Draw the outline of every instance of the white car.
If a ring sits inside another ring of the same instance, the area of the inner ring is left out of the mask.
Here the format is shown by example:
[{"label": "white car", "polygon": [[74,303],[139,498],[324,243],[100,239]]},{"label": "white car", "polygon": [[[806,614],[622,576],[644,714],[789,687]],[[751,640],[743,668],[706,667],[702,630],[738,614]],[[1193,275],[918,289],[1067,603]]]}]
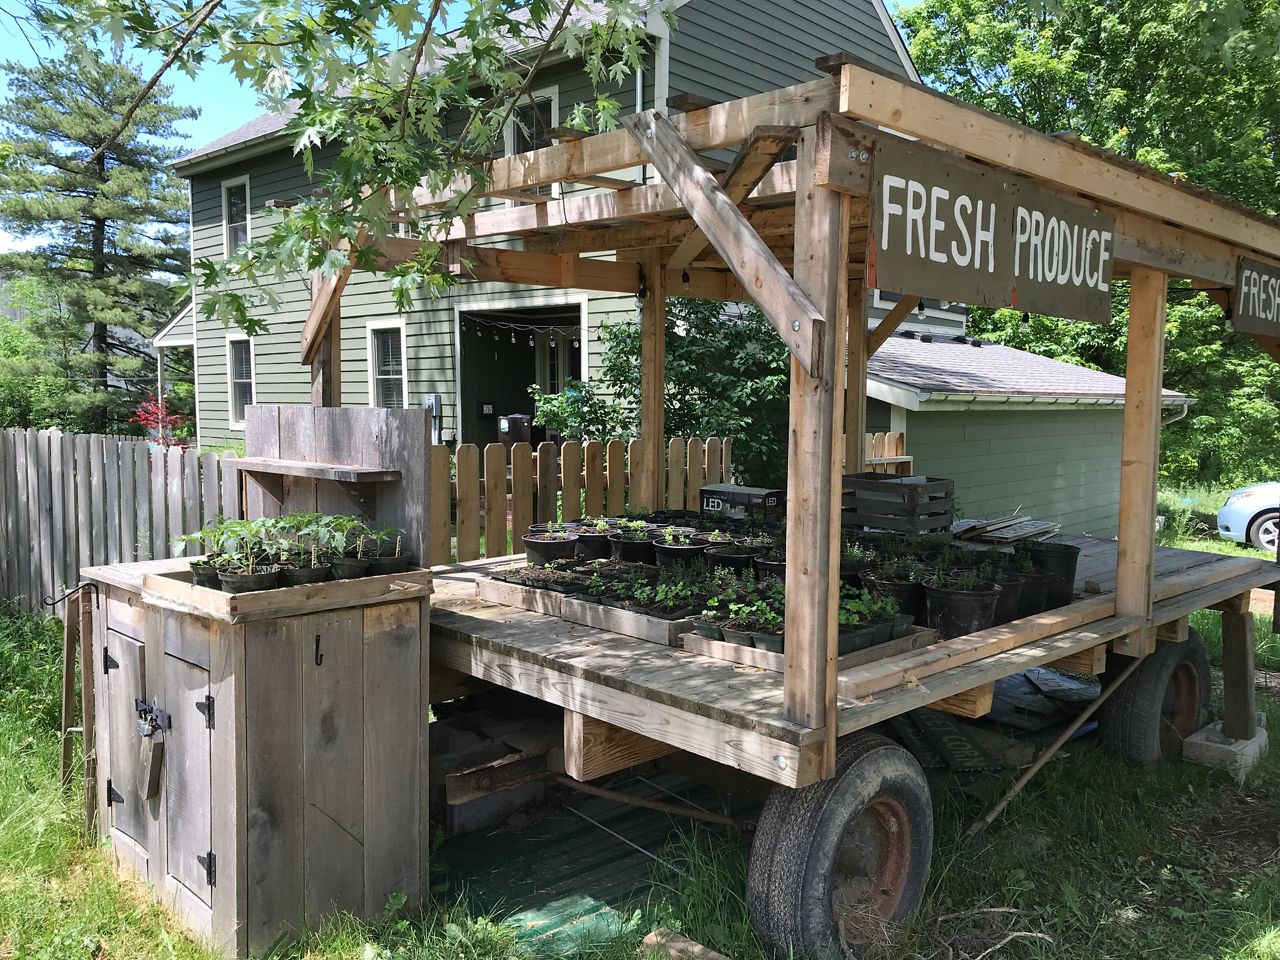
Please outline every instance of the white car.
[{"label": "white car", "polygon": [[1277,542],[1280,537],[1280,483],[1270,482],[1237,489],[1230,494],[1217,516],[1218,535],[1222,538],[1252,545],[1273,555],[1277,553]]}]

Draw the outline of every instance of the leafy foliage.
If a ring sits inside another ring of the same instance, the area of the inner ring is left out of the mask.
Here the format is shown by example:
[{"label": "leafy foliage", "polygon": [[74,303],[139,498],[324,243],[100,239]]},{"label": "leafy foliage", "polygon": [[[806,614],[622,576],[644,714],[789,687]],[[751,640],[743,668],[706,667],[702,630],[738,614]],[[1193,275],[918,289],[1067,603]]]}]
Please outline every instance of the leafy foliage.
[{"label": "leafy foliage", "polygon": [[[11,312],[19,315],[0,340],[0,418],[8,425],[130,432],[127,419],[155,371],[144,342],[172,313],[179,299],[175,282],[186,273],[188,207],[184,189],[166,167],[177,154],[159,143],[175,139],[174,125],[194,112],[167,103],[168,89],[161,87],[135,115],[120,139],[95,160],[94,154],[144,83],[131,65],[76,47],[63,58],[32,67],[5,63],[9,96],[0,109],[11,156],[0,169],[0,225],[18,237],[38,240],[33,248],[0,255],[0,275],[5,278],[4,299]],[[12,390],[9,378],[38,385],[28,404],[22,403],[22,390]]]},{"label": "leafy foliage", "polygon": [[[1122,155],[1187,178],[1272,214],[1280,210],[1280,173],[1275,146],[1280,136],[1280,5],[1276,0],[1226,0],[1208,4],[1184,0],[923,0],[900,11],[917,67],[928,82],[954,95],[1046,132],[1071,130]],[[1274,364],[1249,337],[1229,332],[1218,309],[1204,296],[1174,288],[1168,318],[1165,386],[1196,398],[1188,416],[1163,430],[1162,480],[1178,483],[1252,483],[1280,474],[1280,454],[1273,441],[1280,418],[1280,383]],[[1127,284],[1116,283],[1110,327],[1002,311],[975,310],[968,332],[976,336],[1122,376],[1127,338]]]},{"label": "leafy foliage", "polygon": [[0,713],[34,731],[57,730],[60,714],[62,625],[56,618],[23,615],[14,603],[7,600],[0,604]]}]

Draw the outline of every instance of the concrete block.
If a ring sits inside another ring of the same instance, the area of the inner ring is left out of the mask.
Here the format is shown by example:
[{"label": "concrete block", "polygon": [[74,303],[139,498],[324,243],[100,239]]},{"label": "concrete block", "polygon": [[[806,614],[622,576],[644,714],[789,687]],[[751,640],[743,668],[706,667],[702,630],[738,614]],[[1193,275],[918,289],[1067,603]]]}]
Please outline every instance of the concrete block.
[{"label": "concrete block", "polygon": [[1194,763],[1225,770],[1242,783],[1250,771],[1254,769],[1265,755],[1268,747],[1268,735],[1264,716],[1260,714],[1254,737],[1248,740],[1234,740],[1223,735],[1221,721],[1209,725],[1186,739],[1183,744],[1183,758]]}]

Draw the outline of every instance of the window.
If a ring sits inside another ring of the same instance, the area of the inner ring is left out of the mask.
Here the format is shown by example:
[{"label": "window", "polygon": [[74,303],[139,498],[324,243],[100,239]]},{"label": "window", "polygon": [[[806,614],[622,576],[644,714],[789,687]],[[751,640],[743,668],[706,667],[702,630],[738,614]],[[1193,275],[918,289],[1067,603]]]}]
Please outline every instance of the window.
[{"label": "window", "polygon": [[371,364],[370,375],[370,393],[372,405],[387,408],[404,408],[407,402],[407,381],[404,354],[404,331],[402,325],[373,328],[369,332],[369,347]]},{"label": "window", "polygon": [[[548,87],[525,95],[517,105],[507,126],[506,137],[507,154],[517,154],[549,146],[553,143],[551,132],[558,123],[558,87]],[[554,196],[559,196],[559,184],[549,184],[533,188],[532,192]]]},{"label": "window", "polygon": [[245,420],[247,407],[254,403],[253,367],[252,346],[250,340],[242,339],[228,339],[229,393],[230,419],[231,425],[242,426]]},{"label": "window", "polygon": [[224,182],[223,187],[224,255],[229,257],[240,246],[250,239],[248,180],[241,180]]}]

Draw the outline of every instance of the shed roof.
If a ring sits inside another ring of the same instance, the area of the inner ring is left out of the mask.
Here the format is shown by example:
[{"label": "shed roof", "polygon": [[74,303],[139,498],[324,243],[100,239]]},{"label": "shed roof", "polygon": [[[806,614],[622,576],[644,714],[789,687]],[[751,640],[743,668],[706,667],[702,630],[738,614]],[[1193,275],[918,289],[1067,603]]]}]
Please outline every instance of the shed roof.
[{"label": "shed roof", "polygon": [[[915,410],[949,401],[970,402],[978,400],[1029,403],[1094,404],[1123,404],[1126,383],[1121,377],[1014,348],[962,336],[939,336],[900,330],[888,339],[868,360],[869,392],[871,396]],[[1165,389],[1163,404],[1178,407],[1189,400],[1184,394]],[[888,389],[875,390],[872,383],[879,383]]]}]

